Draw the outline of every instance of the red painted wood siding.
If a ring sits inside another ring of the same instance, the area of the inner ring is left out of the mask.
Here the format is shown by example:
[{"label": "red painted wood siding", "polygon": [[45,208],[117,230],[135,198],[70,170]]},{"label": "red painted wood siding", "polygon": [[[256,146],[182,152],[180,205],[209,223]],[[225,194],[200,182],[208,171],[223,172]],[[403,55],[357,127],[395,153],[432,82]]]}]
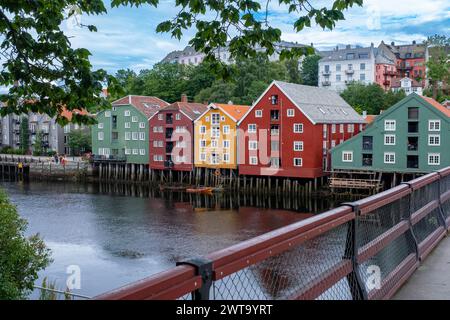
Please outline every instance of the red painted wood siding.
[{"label": "red painted wood siding", "polygon": [[[193,171],[193,122],[185,115],[179,111],[173,110],[163,110],[158,112],[154,117],[149,120],[149,165],[151,169],[166,169],[165,164],[166,156],[169,155],[166,151],[166,143],[169,141],[173,141],[174,147],[172,154],[172,159],[174,163],[172,170],[177,171]],[[173,128],[173,134],[171,140],[166,139],[166,128]],[[166,124],[166,114],[170,112],[173,116],[173,124]],[[185,146],[181,149],[176,147],[176,140],[181,140],[185,141]],[[176,126],[184,126],[186,129],[185,133],[176,133]],[[157,133],[153,132],[155,126],[163,126],[163,133]],[[176,160],[177,155],[185,157],[185,163],[177,163]],[[154,140],[159,141],[163,141],[163,147],[154,147]],[[154,161],[154,155],[159,155],[163,156],[164,161]],[[158,114],[163,114],[163,119],[159,121]],[[180,120],[176,120],[176,114],[180,114]]]}]

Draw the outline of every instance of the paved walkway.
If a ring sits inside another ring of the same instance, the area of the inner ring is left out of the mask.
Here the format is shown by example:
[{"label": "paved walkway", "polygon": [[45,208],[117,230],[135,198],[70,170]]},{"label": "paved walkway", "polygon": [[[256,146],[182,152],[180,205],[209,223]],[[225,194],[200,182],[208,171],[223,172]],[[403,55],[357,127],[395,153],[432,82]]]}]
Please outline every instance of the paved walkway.
[{"label": "paved walkway", "polygon": [[450,236],[445,237],[418,268],[411,277],[397,293],[393,298],[397,300],[422,300],[439,299],[450,300]]}]

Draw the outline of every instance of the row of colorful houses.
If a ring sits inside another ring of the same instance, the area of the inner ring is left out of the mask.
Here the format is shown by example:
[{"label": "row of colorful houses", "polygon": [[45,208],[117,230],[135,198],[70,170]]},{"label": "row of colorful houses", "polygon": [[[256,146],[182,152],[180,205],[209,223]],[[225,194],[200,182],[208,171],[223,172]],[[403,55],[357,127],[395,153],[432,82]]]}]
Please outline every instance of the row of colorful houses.
[{"label": "row of colorful houses", "polygon": [[428,172],[450,165],[450,155],[446,147],[448,138],[450,110],[431,99],[412,94],[376,117],[368,124],[367,118],[361,116],[334,91],[279,81],[273,81],[252,106],[212,103],[208,105],[189,102],[184,94],[179,102],[171,104],[155,97],[127,96],[112,103],[112,109],[100,112],[97,116],[98,124],[92,129],[94,159],[98,161],[130,163],[146,165],[153,170],[167,170],[189,172],[199,168],[230,170],[241,175],[304,178],[312,179],[324,176],[333,170],[356,170],[396,172]]}]

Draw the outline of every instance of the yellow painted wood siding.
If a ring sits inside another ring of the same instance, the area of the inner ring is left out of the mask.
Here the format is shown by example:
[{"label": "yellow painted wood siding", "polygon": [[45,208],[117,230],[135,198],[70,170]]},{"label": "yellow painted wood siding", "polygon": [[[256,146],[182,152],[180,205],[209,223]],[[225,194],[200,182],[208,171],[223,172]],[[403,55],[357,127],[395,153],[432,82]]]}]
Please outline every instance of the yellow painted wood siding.
[{"label": "yellow painted wood siding", "polygon": [[[204,115],[195,121],[194,126],[194,165],[197,167],[216,168],[231,169],[237,169],[237,158],[236,154],[237,146],[236,147],[237,139],[237,123],[220,109],[210,109]],[[213,114],[219,114],[219,125],[212,125]],[[212,137],[213,131],[213,127],[219,127],[219,135],[216,139]],[[212,157],[214,153],[218,156],[218,163],[216,164],[212,162]],[[224,127],[229,125],[229,133],[224,135]],[[229,162],[224,161],[224,154],[229,154]],[[205,139],[206,147],[200,147],[201,141]],[[224,141],[229,141],[229,148],[224,148]],[[202,134],[200,131],[202,126],[205,126],[206,133]],[[201,153],[205,153],[205,161],[200,160]],[[211,145],[214,139],[217,144],[216,148]]]}]

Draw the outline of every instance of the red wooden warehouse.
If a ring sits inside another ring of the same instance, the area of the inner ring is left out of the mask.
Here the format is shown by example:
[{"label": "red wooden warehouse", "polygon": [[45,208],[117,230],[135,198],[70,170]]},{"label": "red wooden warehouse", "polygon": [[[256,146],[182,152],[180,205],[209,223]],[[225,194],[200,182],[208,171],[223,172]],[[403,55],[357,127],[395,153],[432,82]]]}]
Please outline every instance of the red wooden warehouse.
[{"label": "red wooden warehouse", "polygon": [[182,171],[193,171],[193,150],[194,144],[193,125],[193,121],[206,111],[207,106],[202,104],[187,102],[187,95],[182,95],[180,102],[176,102],[161,109],[149,120],[149,138],[150,136],[149,146],[150,158],[149,163],[150,169]]},{"label": "red wooden warehouse", "polygon": [[245,175],[289,177],[296,178],[315,178],[323,176],[330,167],[330,161],[329,150],[334,146],[348,139],[361,131],[365,122],[363,118],[335,92],[330,90],[278,81],[273,81],[239,123],[238,143],[239,147],[239,174]]}]

